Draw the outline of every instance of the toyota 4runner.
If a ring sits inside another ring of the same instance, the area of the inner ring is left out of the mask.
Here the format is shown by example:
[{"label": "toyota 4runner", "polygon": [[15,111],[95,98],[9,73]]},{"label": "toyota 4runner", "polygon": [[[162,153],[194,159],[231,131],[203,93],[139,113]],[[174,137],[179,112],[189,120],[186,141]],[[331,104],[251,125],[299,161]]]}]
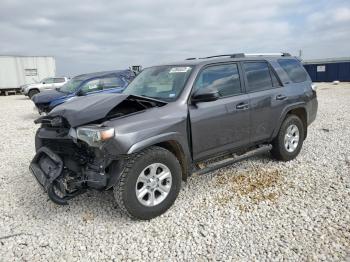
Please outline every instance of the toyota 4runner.
[{"label": "toyota 4runner", "polygon": [[[134,218],[143,219],[151,219],[165,212],[174,202],[180,190],[181,182],[194,173],[201,174],[215,170],[251,156],[270,151],[274,158],[284,161],[292,160],[298,155],[307,136],[308,125],[315,119],[318,105],[314,88],[308,75],[298,59],[284,53],[278,54],[252,55],[240,54],[224,55],[201,58],[190,58],[185,61],[146,68],[137,76],[121,94],[104,94],[82,97],[65,103],[55,108],[46,116],[41,117],[34,122],[42,124],[35,137],[36,154],[30,165],[30,170],[47,193],[50,199],[57,204],[66,204],[69,199],[84,192],[88,189],[105,190],[113,189],[115,198],[122,211]],[[199,163],[210,159],[210,164],[200,168]]]}]

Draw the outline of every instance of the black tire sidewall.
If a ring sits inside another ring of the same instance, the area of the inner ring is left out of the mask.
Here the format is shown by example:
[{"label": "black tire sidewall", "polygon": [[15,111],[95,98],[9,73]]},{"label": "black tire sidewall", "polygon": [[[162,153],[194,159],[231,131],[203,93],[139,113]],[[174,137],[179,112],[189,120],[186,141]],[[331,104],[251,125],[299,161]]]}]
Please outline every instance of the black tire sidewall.
[{"label": "black tire sidewall", "polygon": [[[181,185],[181,168],[179,163],[176,157],[170,152],[164,149],[160,149],[158,150],[153,150],[143,155],[134,162],[126,177],[123,194],[122,198],[123,198],[125,207],[130,214],[135,217],[142,219],[150,219],[159,215],[165,212],[174,202],[179,192]],[[143,205],[139,202],[137,198],[135,189],[137,180],[139,175],[145,167],[154,163],[159,163],[163,164],[168,167],[171,173],[172,177],[172,185],[169,193],[167,197],[161,203],[157,205],[152,207],[148,207]]]},{"label": "black tire sidewall", "polygon": [[35,90],[30,90],[28,93],[28,95],[30,99],[35,95],[39,93],[39,91]]},{"label": "black tire sidewall", "polygon": [[[278,136],[278,144],[275,146],[279,147],[277,149],[279,154],[282,159],[283,160],[288,161],[293,159],[300,153],[304,139],[304,129],[303,124],[299,117],[295,116],[296,115],[291,115],[286,118],[282,124]],[[292,152],[288,152],[285,147],[284,143],[284,139],[286,132],[287,128],[292,124],[296,125],[298,127],[299,131],[299,142],[297,148]]]}]

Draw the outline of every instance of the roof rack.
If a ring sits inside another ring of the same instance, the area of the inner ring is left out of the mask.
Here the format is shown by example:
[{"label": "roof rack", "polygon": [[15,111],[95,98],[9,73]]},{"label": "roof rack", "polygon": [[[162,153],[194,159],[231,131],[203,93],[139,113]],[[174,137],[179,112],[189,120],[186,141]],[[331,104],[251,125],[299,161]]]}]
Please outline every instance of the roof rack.
[{"label": "roof rack", "polygon": [[[199,59],[208,59],[222,57],[239,58],[243,58],[249,56],[292,56],[288,53],[281,52],[279,53],[241,53],[229,54],[217,55],[205,57],[198,58]],[[188,58],[185,60],[193,60],[198,59],[196,58],[190,57],[192,58]]]},{"label": "roof rack", "polygon": [[288,53],[283,52],[279,52],[277,53],[249,53],[243,54],[246,56],[292,56]]},{"label": "roof rack", "polygon": [[233,54],[225,54],[221,55],[217,55],[205,57],[198,58],[201,59],[208,59],[220,57],[224,57],[229,56],[227,57],[232,57]]}]

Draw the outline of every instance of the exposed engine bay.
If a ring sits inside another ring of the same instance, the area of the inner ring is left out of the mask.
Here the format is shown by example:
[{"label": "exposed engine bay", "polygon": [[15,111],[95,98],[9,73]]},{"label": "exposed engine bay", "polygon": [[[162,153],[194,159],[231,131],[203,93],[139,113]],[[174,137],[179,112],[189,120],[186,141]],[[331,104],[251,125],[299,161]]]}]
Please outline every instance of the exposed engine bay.
[{"label": "exposed engine bay", "polygon": [[[35,124],[41,124],[36,135],[35,145],[37,153],[31,163],[30,169],[38,181],[43,187],[52,201],[58,204],[64,205],[70,199],[84,192],[88,189],[103,190],[111,188],[118,178],[118,175],[123,166],[124,156],[115,156],[108,153],[103,146],[103,142],[92,144],[88,140],[84,141],[84,137],[79,133],[86,131],[76,124],[83,125],[85,128],[94,125],[103,128],[101,123],[114,119],[141,112],[153,107],[158,107],[166,104],[165,102],[139,97],[120,95],[110,95],[106,97],[101,96],[103,107],[98,110],[94,107],[96,100],[96,96],[94,99],[95,103],[89,103],[89,99],[81,99],[86,101],[82,101],[81,106],[85,108],[88,105],[94,108],[96,114],[89,114],[86,112],[79,113],[79,108],[76,103],[74,108],[70,108],[66,106],[61,111],[59,106],[48,115],[35,120]],[[91,133],[85,133],[86,139],[91,139]],[[110,97],[115,98],[114,103]],[[114,136],[114,129],[113,134],[109,134]]]}]

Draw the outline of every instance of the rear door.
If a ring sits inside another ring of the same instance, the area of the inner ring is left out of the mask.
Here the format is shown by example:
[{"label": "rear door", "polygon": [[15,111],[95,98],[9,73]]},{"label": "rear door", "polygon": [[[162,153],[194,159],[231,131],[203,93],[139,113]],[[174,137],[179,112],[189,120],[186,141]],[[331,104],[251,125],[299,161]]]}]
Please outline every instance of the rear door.
[{"label": "rear door", "polygon": [[55,88],[58,87],[62,86],[65,82],[65,78],[54,78],[54,81],[53,79],[54,84],[53,84]]},{"label": "rear door", "polygon": [[79,92],[80,95],[90,95],[98,93],[102,91],[103,89],[103,84],[101,79],[99,78],[94,78],[96,79],[89,80],[84,83],[78,92]]},{"label": "rear door", "polygon": [[240,73],[239,65],[236,63],[226,63],[207,66],[199,73],[193,87],[192,93],[201,88],[209,88],[218,89],[221,98],[215,101],[198,103],[189,105],[189,111],[190,115],[193,155],[194,160],[199,160],[221,152],[245,145],[249,142],[249,100],[248,96],[244,91],[244,85]]},{"label": "rear door", "polygon": [[121,77],[113,76],[109,76],[111,77],[106,77],[102,79],[101,80],[103,88],[103,92],[113,93],[120,92],[123,90],[126,85],[126,81],[124,81]]},{"label": "rear door", "polygon": [[242,62],[242,67],[244,72],[247,91],[250,99],[250,142],[252,143],[261,142],[267,140],[271,137],[275,127],[276,127],[283,109],[287,102],[288,98],[286,92],[271,65],[266,61],[260,60],[262,61],[252,61]]}]

